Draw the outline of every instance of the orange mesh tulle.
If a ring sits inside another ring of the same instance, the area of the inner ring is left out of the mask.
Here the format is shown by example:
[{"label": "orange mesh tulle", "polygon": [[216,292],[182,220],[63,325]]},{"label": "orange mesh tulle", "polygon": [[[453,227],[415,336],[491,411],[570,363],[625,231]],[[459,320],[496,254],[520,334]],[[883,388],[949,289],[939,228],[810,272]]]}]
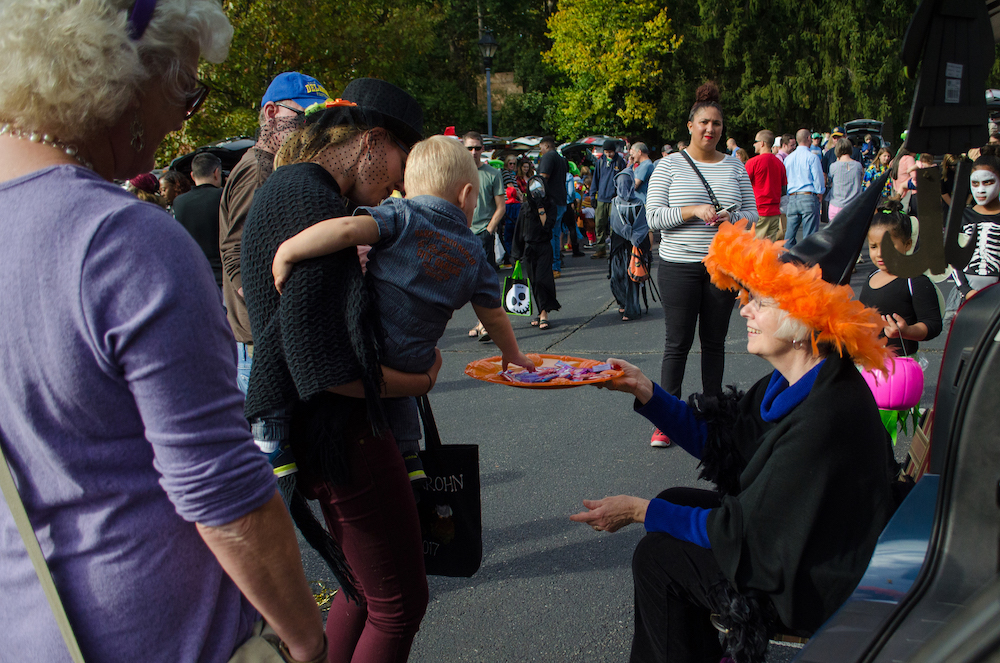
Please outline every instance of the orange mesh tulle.
[{"label": "orange mesh tulle", "polygon": [[854,291],[847,285],[837,286],[823,280],[819,266],[806,267],[800,264],[780,261],[780,257],[785,251],[780,244],[766,239],[756,239],[753,230],[743,231],[730,222],[720,226],[704,261],[712,283],[721,289],[739,290],[741,302],[747,303],[748,289],[756,295],[774,300],[779,308],[814,331],[812,339],[813,352],[818,353],[818,343],[831,343],[843,355],[845,351],[858,363],[869,369],[885,372],[886,361],[893,353],[885,346],[886,340],[879,336],[883,323],[878,312],[852,299]]}]

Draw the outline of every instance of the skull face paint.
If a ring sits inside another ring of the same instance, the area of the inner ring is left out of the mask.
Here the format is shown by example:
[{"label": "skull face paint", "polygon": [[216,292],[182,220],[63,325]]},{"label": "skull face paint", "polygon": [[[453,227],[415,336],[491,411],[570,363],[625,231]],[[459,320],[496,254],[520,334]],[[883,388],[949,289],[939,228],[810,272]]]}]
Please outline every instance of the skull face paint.
[{"label": "skull face paint", "polygon": [[981,168],[973,171],[970,177],[970,186],[974,199],[978,205],[987,205],[996,200],[1000,191],[1000,182],[997,175],[987,168]]},{"label": "skull face paint", "polygon": [[506,302],[507,310],[517,314],[523,315],[528,313],[530,309],[530,293],[527,285],[519,283],[515,283],[508,291],[506,297]]}]

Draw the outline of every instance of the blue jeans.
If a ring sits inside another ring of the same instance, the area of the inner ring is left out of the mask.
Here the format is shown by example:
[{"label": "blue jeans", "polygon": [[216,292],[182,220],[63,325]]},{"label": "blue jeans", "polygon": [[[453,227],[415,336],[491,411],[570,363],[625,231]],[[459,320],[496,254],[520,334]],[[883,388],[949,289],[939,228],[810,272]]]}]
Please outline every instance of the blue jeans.
[{"label": "blue jeans", "polygon": [[252,364],[252,347],[237,341],[237,353],[238,357],[237,374],[237,387],[246,395],[248,390],[250,375]]},{"label": "blue jeans", "polygon": [[562,205],[556,207],[556,215],[554,224],[552,226],[552,238],[551,242],[553,250],[553,256],[552,269],[555,271],[561,271],[561,257],[560,253],[561,247],[561,239],[563,227],[563,217],[567,209],[567,205]]},{"label": "blue jeans", "polygon": [[818,196],[811,195],[789,195],[786,214],[787,220],[787,228],[785,236],[785,248],[791,248],[797,243],[796,235],[801,225],[803,239],[817,231],[820,213],[820,202]]}]

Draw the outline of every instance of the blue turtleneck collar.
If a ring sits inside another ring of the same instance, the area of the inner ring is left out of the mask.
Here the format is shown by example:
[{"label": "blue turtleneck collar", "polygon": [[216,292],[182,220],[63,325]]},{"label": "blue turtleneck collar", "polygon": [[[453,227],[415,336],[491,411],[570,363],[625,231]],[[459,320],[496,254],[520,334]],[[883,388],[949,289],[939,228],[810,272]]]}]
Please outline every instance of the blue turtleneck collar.
[{"label": "blue turtleneck collar", "polygon": [[761,417],[768,422],[775,422],[784,417],[803,401],[811,390],[821,368],[825,362],[825,358],[806,373],[793,385],[789,386],[788,382],[779,371],[775,370],[766,389],[760,408]]}]

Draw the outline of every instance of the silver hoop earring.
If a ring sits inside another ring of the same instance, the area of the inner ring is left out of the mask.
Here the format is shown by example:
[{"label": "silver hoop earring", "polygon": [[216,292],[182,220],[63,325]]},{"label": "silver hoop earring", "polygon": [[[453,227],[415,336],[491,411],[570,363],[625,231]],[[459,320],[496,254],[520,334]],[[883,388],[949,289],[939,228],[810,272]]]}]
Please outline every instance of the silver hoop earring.
[{"label": "silver hoop earring", "polygon": [[144,147],[144,128],[139,118],[138,110],[136,111],[130,125],[131,139],[130,144],[137,153],[142,151]]}]

